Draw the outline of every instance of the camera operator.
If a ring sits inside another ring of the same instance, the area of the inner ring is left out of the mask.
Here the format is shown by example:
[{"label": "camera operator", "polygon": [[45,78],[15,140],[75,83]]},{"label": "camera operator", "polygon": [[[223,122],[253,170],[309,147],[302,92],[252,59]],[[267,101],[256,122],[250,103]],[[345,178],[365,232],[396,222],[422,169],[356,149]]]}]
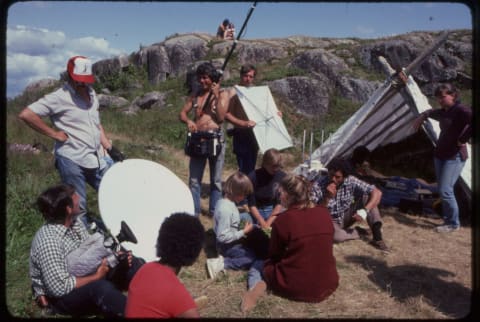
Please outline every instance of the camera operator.
[{"label": "camera operator", "polygon": [[[220,74],[211,63],[206,62],[198,66],[196,70],[196,75],[200,88],[196,93],[192,93],[188,98],[181,111],[179,117],[181,121],[185,123],[191,137],[195,137],[197,141],[189,141],[193,145],[199,144],[210,146],[211,148],[200,148],[207,153],[196,151],[187,154],[190,156],[189,171],[189,185],[194,201],[195,215],[199,216],[201,212],[200,200],[202,180],[207,160],[209,164],[210,174],[210,187],[209,214],[213,215],[216,203],[222,196],[222,173],[224,164],[225,152],[224,134],[222,128],[227,106],[227,98],[219,83]],[[188,116],[192,113],[192,119]]]},{"label": "camera operator", "polygon": [[46,222],[36,233],[32,242],[30,257],[30,273],[33,291],[36,301],[40,306],[49,308],[55,313],[77,316],[98,314],[108,317],[123,317],[127,297],[121,291],[126,289],[134,274],[144,262],[143,260],[132,256],[131,252],[127,252],[127,260],[121,260],[112,273],[112,268],[108,266],[107,258],[103,258],[95,272],[85,276],[75,276],[68,272],[66,258],[69,253],[79,248],[90,235],[83,224],[77,218],[80,211],[79,204],[79,196],[72,185],[61,184],[47,189],[37,198],[37,205]]}]

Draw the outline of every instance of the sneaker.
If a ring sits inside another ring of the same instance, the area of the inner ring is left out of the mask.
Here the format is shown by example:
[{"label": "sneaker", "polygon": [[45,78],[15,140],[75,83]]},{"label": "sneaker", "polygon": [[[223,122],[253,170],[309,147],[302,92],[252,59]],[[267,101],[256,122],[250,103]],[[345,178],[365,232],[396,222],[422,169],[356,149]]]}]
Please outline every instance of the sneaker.
[{"label": "sneaker", "polygon": [[218,273],[224,271],[224,259],[222,256],[218,256],[220,257],[207,259],[206,265],[207,265],[208,274],[211,279],[213,279],[216,277]]},{"label": "sneaker", "polygon": [[447,225],[440,225],[442,226],[437,226],[435,229],[436,232],[441,233],[447,233],[459,230],[459,226]]},{"label": "sneaker", "polygon": [[377,240],[379,241],[373,240],[372,239],[371,243],[373,246],[383,251],[384,252],[390,252],[390,250],[383,240]]}]

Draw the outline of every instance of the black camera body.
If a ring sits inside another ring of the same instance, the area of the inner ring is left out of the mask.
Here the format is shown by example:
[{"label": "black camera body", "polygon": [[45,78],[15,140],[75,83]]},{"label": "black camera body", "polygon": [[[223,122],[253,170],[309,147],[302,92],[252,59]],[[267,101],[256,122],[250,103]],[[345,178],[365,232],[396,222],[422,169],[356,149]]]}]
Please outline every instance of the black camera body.
[{"label": "black camera body", "polygon": [[213,82],[218,83],[222,77],[223,76],[223,72],[222,70],[214,69],[216,70],[212,73],[211,78]]},{"label": "black camera body", "polygon": [[120,244],[125,241],[134,243],[134,244],[138,243],[136,237],[127,224],[123,221],[121,221],[121,228],[120,232],[116,237],[110,236],[106,236],[104,242],[104,246],[112,251],[111,255],[107,257],[107,261],[109,266],[113,268],[120,262],[126,259],[128,255],[126,251],[121,254],[117,254],[121,249]]}]

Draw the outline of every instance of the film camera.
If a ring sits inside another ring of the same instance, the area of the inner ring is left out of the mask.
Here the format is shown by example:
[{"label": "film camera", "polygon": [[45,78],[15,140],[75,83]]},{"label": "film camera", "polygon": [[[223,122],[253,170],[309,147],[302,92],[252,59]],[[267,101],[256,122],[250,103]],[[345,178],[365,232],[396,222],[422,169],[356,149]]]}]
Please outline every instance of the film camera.
[{"label": "film camera", "polygon": [[[109,235],[105,231],[98,229],[85,240],[83,242],[78,248],[68,254],[66,258],[68,271],[75,276],[85,276],[94,273],[97,269],[103,258],[107,258],[108,265],[113,268],[126,259],[128,255],[126,250],[121,247],[121,242],[128,242],[137,243],[136,237],[126,223],[122,220],[120,232],[117,236]],[[120,255],[118,251],[122,251]]]},{"label": "film camera", "polygon": [[136,237],[127,224],[123,221],[121,221],[121,229],[119,234],[115,238],[113,235],[106,237],[103,244],[105,248],[111,249],[112,253],[111,255],[107,257],[107,261],[110,267],[114,267],[121,261],[127,258],[127,253],[126,251],[120,254],[117,253],[122,250],[120,243],[125,242],[131,242],[135,244],[137,243]]},{"label": "film camera", "polygon": [[219,69],[214,69],[216,70],[212,73],[211,77],[213,82],[218,83],[223,75],[223,71]]}]

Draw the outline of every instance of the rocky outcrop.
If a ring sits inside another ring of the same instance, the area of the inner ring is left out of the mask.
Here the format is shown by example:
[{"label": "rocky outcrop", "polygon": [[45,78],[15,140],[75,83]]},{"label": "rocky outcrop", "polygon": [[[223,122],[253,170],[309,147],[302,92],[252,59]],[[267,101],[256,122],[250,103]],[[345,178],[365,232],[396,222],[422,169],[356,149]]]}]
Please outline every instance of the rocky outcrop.
[{"label": "rocky outcrop", "polygon": [[[424,32],[413,32],[397,36],[371,40],[322,38],[298,36],[274,39],[255,39],[238,41],[231,61],[224,72],[223,80],[228,81],[232,75],[237,78],[239,65],[250,63],[266,69],[287,69],[294,72],[287,72],[275,79],[264,80],[271,88],[275,96],[281,96],[300,113],[307,115],[322,114],[327,112],[333,95],[339,95],[344,98],[359,103],[365,102],[385,78],[384,67],[379,63],[378,56],[384,56],[392,68],[397,70],[406,67],[430,45],[435,41],[440,33]],[[147,72],[149,84],[157,85],[172,77],[181,77],[189,83],[195,78],[192,73],[199,64],[205,61],[212,61],[216,67],[220,68],[233,45],[233,41],[220,41],[213,35],[202,33],[173,35],[164,41],[144,47],[129,56],[123,56],[100,61],[94,64],[94,71],[98,80],[105,76],[123,72],[130,65],[144,68]],[[433,89],[438,83],[455,81],[471,87],[472,45],[472,32],[468,30],[453,30],[450,34],[446,42],[411,74],[426,95],[431,95]],[[149,108],[163,104],[165,92],[156,94],[149,93],[132,101],[129,111],[142,108]],[[133,90],[141,90],[137,85]]]},{"label": "rocky outcrop", "polygon": [[127,106],[130,102],[125,98],[113,95],[101,94],[97,94],[98,97],[100,109],[107,108],[119,108]]}]

